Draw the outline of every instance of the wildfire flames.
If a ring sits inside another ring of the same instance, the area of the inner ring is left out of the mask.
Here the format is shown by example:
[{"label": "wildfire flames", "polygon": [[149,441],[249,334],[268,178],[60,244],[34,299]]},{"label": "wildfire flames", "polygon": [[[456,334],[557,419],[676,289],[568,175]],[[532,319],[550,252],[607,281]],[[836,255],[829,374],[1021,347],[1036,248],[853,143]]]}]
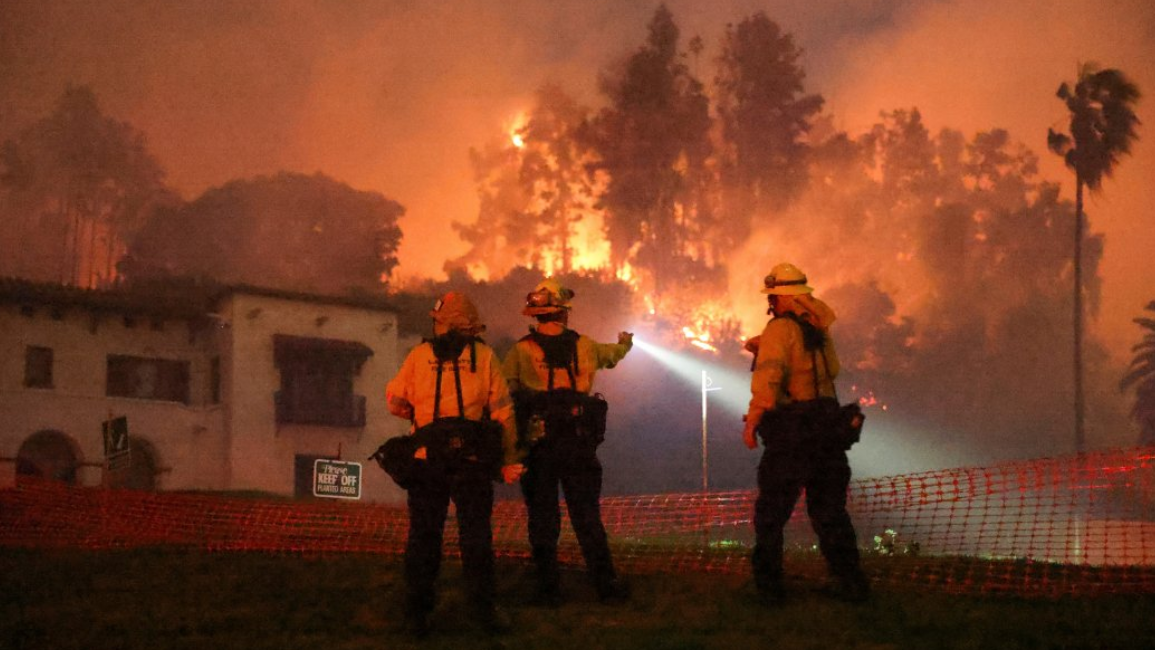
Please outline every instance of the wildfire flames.
[{"label": "wildfire flames", "polygon": [[682,332],[691,345],[707,351],[717,353],[718,349],[710,343],[710,333],[706,331],[700,332],[695,330],[688,326],[683,326]]},{"label": "wildfire flames", "polygon": [[[694,348],[713,355],[722,355],[722,348],[738,350],[751,333],[742,333],[742,320],[727,297],[703,285],[683,284],[661,296],[650,290],[644,275],[626,261],[615,268],[611,260],[611,249],[606,237],[602,213],[597,208],[589,208],[597,201],[583,200],[571,207],[570,235],[565,246],[560,248],[542,248],[535,251],[532,264],[546,275],[578,271],[592,271],[617,279],[630,286],[637,299],[638,310],[655,326],[656,332],[665,345],[676,348]],[[516,114],[506,125],[507,146],[518,160],[533,155],[545,160],[550,168],[557,168],[557,163],[550,150],[531,137],[529,112],[523,111]],[[852,389],[862,407],[876,407],[886,410],[871,390],[861,392],[856,385]],[[526,208],[532,213],[540,213],[546,208],[541,197],[536,197]],[[551,192],[545,192],[544,199],[550,198]],[[488,272],[482,271],[478,275],[487,276]]]},{"label": "wildfire flames", "polygon": [[858,385],[853,385],[850,390],[858,396],[856,400],[861,407],[868,408],[874,407],[884,411],[888,411],[888,405],[880,401],[871,389],[860,389]]}]

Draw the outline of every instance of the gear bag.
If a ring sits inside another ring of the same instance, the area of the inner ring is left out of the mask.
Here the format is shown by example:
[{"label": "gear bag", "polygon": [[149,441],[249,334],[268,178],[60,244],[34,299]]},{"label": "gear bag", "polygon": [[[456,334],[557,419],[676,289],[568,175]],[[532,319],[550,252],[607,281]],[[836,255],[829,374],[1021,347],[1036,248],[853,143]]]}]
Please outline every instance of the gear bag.
[{"label": "gear bag", "polygon": [[500,472],[502,457],[501,435],[502,429],[501,424],[491,420],[472,420],[461,417],[444,417],[435,420],[414,432],[413,436],[420,446],[426,447],[429,467],[448,475],[477,474],[493,478]]},{"label": "gear bag", "polygon": [[[525,437],[529,419],[539,416],[544,422],[545,438],[560,442],[577,442],[594,448],[604,442],[608,412],[608,404],[601,393],[586,394],[574,389],[579,371],[577,352],[578,333],[567,329],[561,335],[547,336],[533,332],[527,337],[535,342],[543,351],[548,370],[547,387],[545,391],[524,390],[516,392],[514,396],[520,434]],[[568,376],[570,388],[554,388],[554,371],[564,368]]]},{"label": "gear bag", "polygon": [[604,441],[607,425],[608,403],[600,392],[590,395],[567,389],[557,389],[550,391],[518,391],[514,396],[516,410],[518,415],[519,427],[528,427],[528,420],[537,416],[544,422],[545,438],[556,440],[580,440],[596,447]]},{"label": "gear bag", "polygon": [[391,437],[377,449],[369,458],[377,463],[401,489],[408,490],[422,482],[428,476],[429,470],[427,465],[413,457],[420,446],[415,436],[410,435]]}]

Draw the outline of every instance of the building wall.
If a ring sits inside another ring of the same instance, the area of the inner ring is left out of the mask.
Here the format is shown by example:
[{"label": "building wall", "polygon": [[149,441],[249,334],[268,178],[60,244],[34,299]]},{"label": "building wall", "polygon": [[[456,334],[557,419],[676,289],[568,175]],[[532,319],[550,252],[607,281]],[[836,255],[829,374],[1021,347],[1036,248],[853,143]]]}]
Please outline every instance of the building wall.
[{"label": "building wall", "polygon": [[[104,454],[102,424],[110,416],[127,416],[130,438],[147,441],[157,457],[157,489],[254,490],[293,495],[297,455],[357,461],[363,465],[362,500],[402,502],[405,494],[367,457],[388,437],[406,432],[407,424],[387,413],[383,390],[400,366],[396,316],[386,311],[237,292],[225,297],[207,321],[196,324],[180,320],[157,322],[127,319],[120,314],[97,314],[83,305],[60,308],[37,306],[29,312],[14,304],[0,304],[0,486],[11,483],[15,476],[15,460],[22,444],[41,430],[63,433],[82,465],[77,482],[89,486],[102,484]],[[358,342],[373,350],[354,378],[354,393],[365,397],[365,426],[354,428],[277,424],[274,395],[281,387],[281,374],[274,362],[273,336],[277,334]],[[189,361],[189,404],[106,395],[109,354]],[[54,356],[53,388],[24,387],[26,346],[51,347]],[[220,400],[212,403],[212,358],[220,362]]]},{"label": "building wall", "polygon": [[[404,432],[407,424],[387,413],[384,400],[384,386],[399,368],[396,315],[387,312],[237,293],[220,305],[220,317],[228,333],[230,352],[222,362],[223,387],[227,409],[230,487],[293,494],[295,458],[298,454],[363,463],[362,500],[402,502],[405,494],[367,457],[387,438]],[[276,423],[274,395],[281,387],[281,374],[274,361],[274,336],[278,334],[358,342],[374,350],[354,379],[354,393],[365,397],[365,427],[351,428]]]},{"label": "building wall", "polygon": [[[212,330],[190,333],[189,324],[181,320],[155,321],[126,319],[123,315],[94,313],[82,307],[56,308],[38,307],[26,312],[16,305],[1,304],[0,315],[0,453],[8,472],[14,472],[14,461],[23,442],[40,431],[58,431],[68,438],[83,465],[78,482],[88,486],[102,483],[103,442],[102,424],[110,415],[128,418],[130,437],[148,441],[158,456],[154,459],[161,470],[156,485],[162,489],[202,488],[219,490],[225,486],[225,474],[208,459],[225,451],[223,407],[209,403],[209,365],[217,344]],[[106,396],[107,356],[111,354],[189,361],[189,404]],[[53,385],[50,389],[24,387],[25,357],[27,345],[53,349]]]}]

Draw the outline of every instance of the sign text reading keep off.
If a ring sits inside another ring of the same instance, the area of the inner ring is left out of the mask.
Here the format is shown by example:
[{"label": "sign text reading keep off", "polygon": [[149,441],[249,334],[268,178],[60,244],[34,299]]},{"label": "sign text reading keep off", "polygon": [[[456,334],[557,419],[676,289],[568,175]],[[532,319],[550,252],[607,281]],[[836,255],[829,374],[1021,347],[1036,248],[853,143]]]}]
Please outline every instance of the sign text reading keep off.
[{"label": "sign text reading keep off", "polygon": [[313,492],[314,496],[351,499],[360,499],[361,493],[361,471],[362,467],[360,463],[318,459],[314,463],[314,471]]}]

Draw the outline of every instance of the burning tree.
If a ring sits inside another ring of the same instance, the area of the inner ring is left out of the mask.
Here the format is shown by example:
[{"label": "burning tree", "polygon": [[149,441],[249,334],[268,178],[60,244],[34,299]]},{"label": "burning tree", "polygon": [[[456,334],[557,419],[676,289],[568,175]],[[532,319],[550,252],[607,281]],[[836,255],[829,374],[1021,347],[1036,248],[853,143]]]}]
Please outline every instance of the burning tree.
[{"label": "burning tree", "polygon": [[164,170],[147,150],[144,136],[128,124],[103,115],[94,92],[86,86],[70,86],[59,100],[52,114],[25,129],[13,140],[6,142],[0,155],[0,184],[4,189],[4,233],[0,241],[0,257],[10,273],[40,280],[52,280],[85,287],[108,285],[116,279],[116,264],[125,249],[125,241],[141,226],[149,209],[157,202],[175,200],[163,185]]},{"label": "burning tree", "polygon": [[471,247],[464,255],[446,263],[446,270],[465,269],[482,277],[501,278],[517,265],[536,268],[548,273],[570,273],[576,270],[604,266],[606,254],[596,242],[600,240],[600,215],[592,211],[594,179],[585,172],[589,154],[576,136],[589,112],[556,85],[547,85],[539,89],[535,105],[528,118],[482,149],[471,151],[471,160],[478,189],[480,208],[478,218],[473,224],[453,223],[453,227]]},{"label": "burning tree", "polygon": [[[785,258],[801,263],[837,312],[849,391],[957,432],[966,432],[974,449],[1035,453],[1046,450],[1071,404],[1053,345],[1071,335],[1063,317],[1071,296],[1058,288],[1071,273],[1067,246],[1073,228],[1073,205],[1060,197],[1058,185],[1038,178],[1038,157],[998,127],[969,136],[947,128],[932,134],[917,107],[883,112],[875,125],[860,134],[837,132],[832,116],[819,116],[821,96],[803,94],[799,48],[764,15],[757,14],[727,29],[713,98],[719,120],[711,124],[707,92],[683,63],[672,15],[662,6],[652,17],[646,42],[600,78],[607,105],[597,111],[570,110],[564,137],[536,137],[526,122],[496,147],[482,182],[481,242],[501,244],[484,253],[540,273],[558,272],[570,227],[601,222],[611,253],[590,267],[627,281],[635,294],[635,314],[647,319],[664,343],[704,349],[719,363],[734,363],[740,337],[754,334],[765,308],[758,286],[769,265]],[[1087,297],[1095,308],[1102,237],[1084,235]],[[591,173],[565,201],[557,180],[573,161]],[[1099,419],[1105,436],[1121,419],[1105,394],[1098,394]],[[1094,372],[1104,373],[1108,357],[1096,347]],[[519,240],[505,227],[526,223]]]},{"label": "burning tree", "polygon": [[805,139],[825,100],[818,94],[803,94],[805,74],[799,62],[802,52],[795,44],[793,38],[761,11],[726,29],[716,82],[716,106],[720,121],[722,146],[718,166],[726,202],[722,242],[733,245],[744,241],[749,232],[751,216],[784,207],[804,190],[808,182],[806,160],[810,148]]},{"label": "burning tree", "polygon": [[[999,429],[1036,432],[1009,440],[986,440],[991,446],[1030,448],[1040,434],[1057,429],[1071,402],[1061,397],[1071,386],[1053,379],[1064,375],[1061,361],[1053,352],[1054,344],[1070,336],[1063,314],[1070,304],[1069,294],[1059,289],[1071,271],[1067,250],[1074,206],[1060,198],[1058,185],[1038,179],[1038,157],[998,128],[969,138],[949,129],[932,136],[916,110],[887,112],[876,126],[860,136],[829,134],[816,145],[810,166],[811,186],[764,237],[791,243],[791,254],[814,261],[806,270],[824,281],[825,293],[839,314],[849,381],[868,385],[910,411],[931,418],[948,417],[956,428],[976,432],[976,444],[996,421]],[[1102,250],[1101,237],[1089,237],[1092,246],[1085,260],[1093,278]],[[1049,390],[1023,390],[1027,377],[1045,379]],[[1091,298],[1097,296],[1097,285],[1089,284]]]},{"label": "burning tree", "polygon": [[678,54],[679,30],[665,5],[659,7],[649,25],[649,35],[644,45],[626,60],[621,68],[606,73],[601,80],[601,91],[611,102],[592,119],[586,136],[598,159],[593,168],[604,174],[605,182],[599,205],[604,209],[612,263],[617,271],[629,265],[645,273],[652,293],[660,298],[670,287],[675,278],[684,279],[702,266],[704,261],[689,256],[686,243],[701,233],[701,223],[709,220],[709,204],[698,179],[708,175],[707,162],[711,149],[708,136],[710,126],[709,103],[701,83],[694,78]]}]

